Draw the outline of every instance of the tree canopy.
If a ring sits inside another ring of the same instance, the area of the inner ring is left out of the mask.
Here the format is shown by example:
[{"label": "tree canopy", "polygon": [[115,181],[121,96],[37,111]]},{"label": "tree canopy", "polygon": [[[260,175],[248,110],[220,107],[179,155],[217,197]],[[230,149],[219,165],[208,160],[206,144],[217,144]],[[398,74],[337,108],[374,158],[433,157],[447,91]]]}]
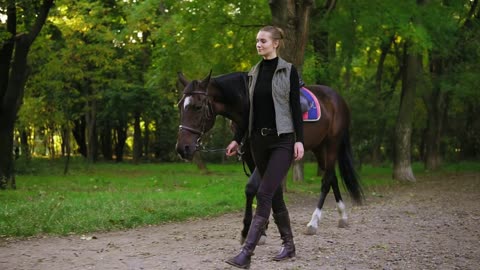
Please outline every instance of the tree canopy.
[{"label": "tree canopy", "polygon": [[[24,92],[17,92],[18,113],[14,114],[12,136],[7,138],[12,147],[0,146],[0,156],[10,156],[15,145],[26,159],[33,155],[61,156],[81,155],[93,162],[100,159],[122,161],[126,155],[138,162],[144,159],[166,161],[178,160],[174,148],[178,123],[177,103],[181,89],[177,86],[177,72],[181,71],[190,78],[201,79],[212,70],[213,76],[238,71],[246,71],[259,60],[255,50],[255,36],[260,26],[272,24],[272,7],[268,1],[175,0],[88,0],[72,1],[58,0],[54,1],[0,1],[0,77],[0,100],[4,109],[8,101],[7,88],[11,85],[16,61],[12,52],[20,50],[22,34],[32,33],[42,13],[47,11],[45,22],[28,51],[28,63],[25,68]],[[480,69],[480,36],[478,0],[373,1],[367,0],[349,1],[317,0],[311,8],[302,70],[303,79],[309,84],[328,84],[345,96],[352,111],[352,143],[358,161],[376,163],[393,162],[395,154],[395,133],[403,133],[398,128],[399,115],[409,87],[413,87],[412,102],[405,110],[412,113],[411,128],[411,145],[407,146],[412,160],[422,161],[433,170],[442,160],[477,159],[480,153],[480,123],[478,119],[480,94],[476,87],[476,78]],[[228,122],[217,123],[207,142],[216,147],[224,147],[231,137]],[[8,130],[5,114],[0,114],[0,131]],[[223,160],[223,156],[211,156],[212,160]],[[406,72],[414,70],[410,77],[404,77]],[[3,176],[8,168],[1,168]],[[409,55],[413,57],[411,62],[407,61]]]}]

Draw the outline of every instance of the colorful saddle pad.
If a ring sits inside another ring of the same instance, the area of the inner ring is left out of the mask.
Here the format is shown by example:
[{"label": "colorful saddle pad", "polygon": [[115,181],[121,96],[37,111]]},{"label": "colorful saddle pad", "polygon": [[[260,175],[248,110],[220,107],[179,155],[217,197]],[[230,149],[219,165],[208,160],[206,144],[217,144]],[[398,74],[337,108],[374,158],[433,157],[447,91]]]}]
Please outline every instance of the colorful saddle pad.
[{"label": "colorful saddle pad", "polygon": [[308,103],[308,110],[303,113],[303,121],[306,122],[310,122],[317,121],[320,119],[321,115],[321,111],[319,102],[317,98],[311,91],[304,87],[302,87],[301,90],[301,95],[303,95],[306,99]]}]

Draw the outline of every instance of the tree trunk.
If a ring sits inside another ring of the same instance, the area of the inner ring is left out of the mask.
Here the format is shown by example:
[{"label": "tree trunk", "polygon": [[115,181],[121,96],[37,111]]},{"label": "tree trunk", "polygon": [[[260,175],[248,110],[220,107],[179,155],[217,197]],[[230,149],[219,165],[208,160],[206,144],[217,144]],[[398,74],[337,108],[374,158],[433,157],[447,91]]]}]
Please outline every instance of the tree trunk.
[{"label": "tree trunk", "polygon": [[[15,4],[7,6],[7,14],[8,18],[7,23],[7,31],[13,36],[9,40],[5,40],[0,50],[0,120],[0,189],[5,189],[10,182],[13,189],[14,187],[13,155],[13,127],[15,119],[12,115],[15,107],[4,101],[9,89],[9,79],[13,53],[15,45],[15,41],[13,37],[16,35],[16,9]],[[4,105],[10,106],[6,109]],[[16,91],[10,94],[11,97]],[[8,101],[12,103],[12,98]]]},{"label": "tree trunk", "polygon": [[479,137],[477,132],[475,126],[478,126],[477,122],[478,116],[480,113],[479,104],[472,100],[469,100],[464,106],[464,110],[466,113],[465,126],[464,130],[461,134],[460,148],[461,150],[459,154],[461,159],[472,160],[477,160],[480,153]]},{"label": "tree trunk", "polygon": [[141,119],[139,113],[135,113],[134,120],[133,149],[133,160],[134,164],[138,164],[139,163],[142,156],[142,149],[143,149],[140,123]]},{"label": "tree trunk", "polygon": [[120,122],[120,123],[115,129],[116,136],[115,149],[116,162],[122,162],[123,160],[124,150],[126,142],[127,136],[127,124],[124,122]]},{"label": "tree trunk", "polygon": [[97,158],[97,152],[98,144],[97,140],[96,121],[97,121],[96,114],[96,101],[95,100],[91,101],[88,101],[86,105],[86,115],[85,119],[86,125],[87,152],[87,160],[92,163],[96,162]]},{"label": "tree trunk", "polygon": [[374,164],[380,164],[382,161],[381,148],[385,131],[385,128],[387,120],[385,115],[383,113],[385,109],[386,97],[384,97],[383,88],[383,77],[384,65],[387,55],[390,50],[391,46],[394,41],[394,35],[387,42],[383,42],[381,46],[381,52],[377,67],[375,83],[375,109],[378,113],[375,119],[375,130],[372,146],[371,162]]},{"label": "tree trunk", "polygon": [[85,116],[83,116],[78,119],[73,121],[74,127],[72,131],[72,133],[76,142],[78,146],[78,151],[82,156],[86,158],[87,157],[87,153],[86,132],[86,125]]},{"label": "tree trunk", "polygon": [[[415,101],[417,84],[423,73],[422,60],[422,55],[413,52],[410,39],[404,43],[403,59],[402,76],[402,88],[399,112],[397,118],[395,129],[394,154],[394,159],[393,178],[402,181],[416,181],[411,165],[411,138],[413,126],[413,114],[415,106]],[[417,0],[417,5],[421,6],[426,4],[428,0]],[[421,18],[413,18],[413,23],[419,25]]]},{"label": "tree trunk", "polygon": [[66,149],[66,136],[70,135],[68,134],[67,133],[67,128],[62,127],[61,130],[61,147],[60,156],[65,158],[67,150]]},{"label": "tree trunk", "polygon": [[30,134],[30,130],[27,128],[26,128],[21,131],[20,141],[21,143],[21,155],[24,156],[25,159],[28,165],[31,159],[31,151],[29,145],[28,138]]},{"label": "tree trunk", "polygon": [[162,123],[162,119],[163,121],[164,116],[162,116],[158,118],[155,118],[154,122],[155,124],[155,128],[153,148],[154,158],[159,160],[163,158],[164,158],[164,151],[162,145],[163,136],[164,132],[162,132],[162,127],[166,124]]},{"label": "tree trunk", "polygon": [[100,137],[101,139],[101,145],[102,155],[105,160],[109,161],[113,160],[113,156],[112,145],[113,145],[112,140],[112,129],[109,123],[104,123],[101,133]]},{"label": "tree trunk", "polygon": [[304,60],[304,53],[307,42],[308,34],[309,15],[313,4],[313,0],[297,0],[293,1],[281,0],[270,0],[269,3],[272,16],[272,24],[281,28],[285,32],[284,47],[280,52],[281,57],[294,64],[301,74],[301,72]]},{"label": "tree trunk", "polygon": [[[424,94],[423,100],[427,109],[427,127],[425,137],[425,154],[424,161],[426,170],[435,170],[440,166],[442,161],[441,146],[441,139],[443,131],[443,126],[446,120],[449,103],[449,91],[441,88],[440,80],[445,74],[449,74],[450,68],[455,66],[462,61],[457,59],[455,55],[451,55],[445,56],[440,53],[434,51],[430,57],[431,59],[430,68],[433,85],[432,89]],[[457,39],[456,46],[460,52],[463,50],[463,46],[470,43],[470,34],[465,34],[470,32],[473,25],[472,20],[479,20],[478,11],[478,0],[471,1],[469,12],[463,24],[459,29],[457,35],[460,39]],[[467,141],[467,136],[464,136],[462,142]],[[474,134],[475,140],[478,138],[478,135]],[[474,149],[474,147],[467,147],[467,149]],[[477,115],[475,114],[467,114],[470,115]],[[466,39],[465,35],[469,37]],[[468,128],[464,130],[470,130]]]},{"label": "tree trunk", "polygon": [[5,118],[2,118],[2,121],[0,121],[0,149],[3,151],[0,154],[0,189],[4,189],[8,187],[9,183],[12,188],[15,188],[14,174],[13,163],[13,127],[9,127],[8,124],[13,123],[13,121],[5,121]]},{"label": "tree trunk", "polygon": [[441,164],[442,159],[440,151],[441,141],[441,137],[443,129],[443,123],[446,116],[448,95],[446,91],[441,91],[439,83],[435,83],[435,78],[439,78],[443,72],[443,61],[439,59],[433,59],[431,65],[432,76],[434,80],[434,85],[432,91],[428,91],[423,97],[423,100],[427,109],[427,127],[425,139],[425,167],[428,170],[436,170]]},{"label": "tree trunk", "polygon": [[[308,36],[308,28],[310,12],[313,5],[313,0],[297,0],[293,1],[281,0],[270,0],[269,3],[272,16],[272,24],[283,29],[285,34],[284,43],[285,47],[281,49],[280,54],[285,60],[292,63],[298,70],[299,74],[301,74],[304,60],[304,54]],[[294,162],[294,171],[293,178],[295,181],[299,181],[303,180],[303,162]]]},{"label": "tree trunk", "polygon": [[49,155],[52,160],[55,159],[56,155],[55,144],[55,130],[53,126],[55,125],[51,124],[50,123],[49,127],[46,132],[47,146],[49,150]]},{"label": "tree trunk", "polygon": [[302,160],[296,161],[293,162],[293,181],[302,181],[304,178],[304,172],[303,167],[304,169],[304,165],[303,158]]},{"label": "tree trunk", "polygon": [[146,160],[150,160],[151,157],[150,152],[150,131],[149,124],[150,126],[150,121],[144,119],[145,123],[143,144],[144,146],[144,156],[148,159]]},{"label": "tree trunk", "polygon": [[415,103],[416,85],[421,65],[421,56],[417,54],[409,53],[410,47],[407,41],[404,47],[404,64],[402,82],[402,89],[399,112],[398,113],[395,129],[394,154],[394,159],[393,178],[402,181],[416,181],[411,165],[411,138],[412,132],[413,110]]},{"label": "tree trunk", "polygon": [[44,0],[36,16],[35,21],[28,33],[17,35],[17,24],[16,5],[15,1],[8,1],[6,10],[7,20],[7,30],[12,37],[4,41],[0,50],[0,150],[0,188],[6,188],[9,181],[12,188],[16,188],[13,161],[13,138],[14,126],[17,116],[19,110],[23,101],[24,92],[24,88],[28,75],[29,71],[27,63],[27,57],[31,46],[45,23],[49,10],[53,4],[53,0]]},{"label": "tree trunk", "polygon": [[64,134],[63,139],[65,147],[65,155],[66,159],[65,160],[64,171],[64,175],[68,174],[70,161],[71,151],[71,143],[70,136],[71,132],[71,128],[67,123],[66,127],[67,126],[64,130]]}]

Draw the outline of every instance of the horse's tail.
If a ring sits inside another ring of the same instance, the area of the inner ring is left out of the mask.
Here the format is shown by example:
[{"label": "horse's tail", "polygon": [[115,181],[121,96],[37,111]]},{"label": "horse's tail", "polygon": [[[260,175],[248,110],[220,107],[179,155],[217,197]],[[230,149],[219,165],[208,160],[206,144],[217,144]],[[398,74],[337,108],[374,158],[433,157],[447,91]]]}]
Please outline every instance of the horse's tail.
[{"label": "horse's tail", "polygon": [[341,176],[346,187],[350,195],[355,202],[359,204],[362,204],[364,197],[359,177],[355,169],[350,140],[350,134],[347,128],[343,135],[340,145],[339,149],[338,162]]}]

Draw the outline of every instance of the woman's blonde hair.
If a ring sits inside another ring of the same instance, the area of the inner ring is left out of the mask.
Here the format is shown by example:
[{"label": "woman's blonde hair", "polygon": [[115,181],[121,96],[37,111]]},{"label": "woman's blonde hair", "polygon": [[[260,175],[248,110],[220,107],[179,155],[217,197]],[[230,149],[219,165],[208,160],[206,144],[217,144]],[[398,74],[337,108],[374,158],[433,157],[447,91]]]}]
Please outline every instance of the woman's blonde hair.
[{"label": "woman's blonde hair", "polygon": [[281,28],[269,25],[261,28],[259,31],[269,32],[270,33],[273,40],[279,41],[279,45],[277,48],[277,50],[283,47],[284,46],[283,41],[285,35],[283,30]]}]

